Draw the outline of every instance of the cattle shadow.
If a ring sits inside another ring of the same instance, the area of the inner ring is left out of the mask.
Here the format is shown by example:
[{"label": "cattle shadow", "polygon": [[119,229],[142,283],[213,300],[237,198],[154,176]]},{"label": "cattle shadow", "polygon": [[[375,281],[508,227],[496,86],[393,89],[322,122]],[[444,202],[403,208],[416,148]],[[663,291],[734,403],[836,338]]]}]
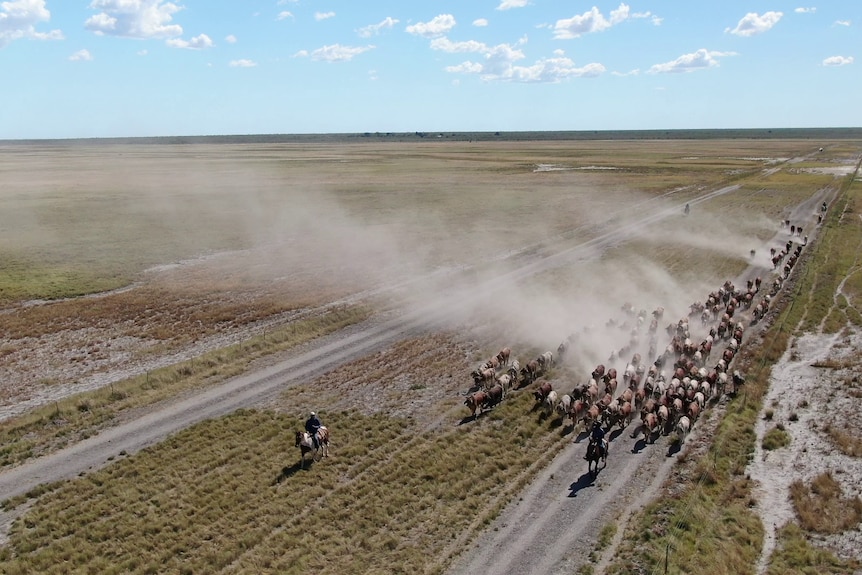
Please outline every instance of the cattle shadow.
[{"label": "cattle shadow", "polygon": [[306,463],[305,469],[303,469],[301,462],[297,462],[291,466],[282,468],[279,474],[273,479],[272,485],[277,485],[289,479],[299,471],[303,470],[308,470],[314,464],[313,460],[307,460]]},{"label": "cattle shadow", "polygon": [[680,452],[682,446],[682,442],[674,441],[676,442],[672,442],[668,448],[667,453],[667,457],[672,457]]},{"label": "cattle shadow", "polygon": [[646,438],[642,437],[636,441],[632,448],[631,452],[634,454],[638,454],[646,448],[647,444]]},{"label": "cattle shadow", "polygon": [[617,438],[623,433],[624,429],[618,428],[611,432],[608,436],[608,441],[611,442],[615,440]]},{"label": "cattle shadow", "polygon": [[476,421],[480,415],[476,414],[474,415],[466,416],[461,419],[458,424],[458,426],[464,425],[464,424],[475,421]]},{"label": "cattle shadow", "polygon": [[598,474],[594,476],[588,471],[581,475],[576,482],[570,483],[568,497],[577,497],[579,491],[588,487],[595,485],[595,479],[597,478]]}]

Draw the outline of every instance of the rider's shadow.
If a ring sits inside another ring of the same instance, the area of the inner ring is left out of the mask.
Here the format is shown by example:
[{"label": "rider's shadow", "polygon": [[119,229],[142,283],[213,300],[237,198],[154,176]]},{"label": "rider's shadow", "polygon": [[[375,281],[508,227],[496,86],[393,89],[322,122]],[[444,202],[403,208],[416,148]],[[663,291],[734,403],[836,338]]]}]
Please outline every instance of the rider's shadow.
[{"label": "rider's shadow", "polygon": [[[587,430],[582,430],[577,434],[573,440],[574,443],[578,443],[582,441],[584,439],[589,436],[589,431]],[[574,428],[573,431],[574,433]]]},{"label": "rider's shadow", "polygon": [[[296,473],[302,469],[301,463],[296,463],[289,467],[284,467],[278,475],[273,479],[272,485],[276,485],[279,484],[293,476]],[[309,468],[313,462],[313,461],[307,463]]]},{"label": "rider's shadow", "polygon": [[569,487],[570,491],[568,497],[577,497],[579,491],[587,487],[593,486],[595,483],[595,477],[588,472],[581,475],[577,481],[572,483]]}]

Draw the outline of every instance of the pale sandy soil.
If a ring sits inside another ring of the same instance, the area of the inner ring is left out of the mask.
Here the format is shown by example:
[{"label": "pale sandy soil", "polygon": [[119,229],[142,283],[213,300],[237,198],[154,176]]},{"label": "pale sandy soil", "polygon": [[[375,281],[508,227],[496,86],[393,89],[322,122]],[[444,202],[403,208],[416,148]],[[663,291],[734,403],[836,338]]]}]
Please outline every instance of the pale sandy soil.
[{"label": "pale sandy soil", "polygon": [[[846,497],[862,497],[862,459],[847,456],[837,449],[827,434],[822,431],[825,425],[836,426],[858,436],[862,426],[862,413],[858,408],[859,398],[851,396],[846,381],[858,376],[862,359],[858,356],[862,345],[862,333],[855,329],[846,334],[806,334],[796,339],[773,369],[763,411],[756,427],[758,441],[754,459],[748,471],[758,484],[755,494],[766,535],[758,572],[763,574],[768,566],[769,556],[774,549],[777,529],[796,518],[789,496],[789,485],[798,480],[808,482],[816,476],[828,470],[840,484]],[[862,560],[862,525],[837,535],[815,537],[817,541],[832,549],[841,557]],[[793,439],[790,446],[771,451],[762,450],[762,439],[765,432],[781,421]],[[838,369],[815,366],[828,360],[849,365]],[[766,409],[774,412],[770,421],[764,416]]]}]

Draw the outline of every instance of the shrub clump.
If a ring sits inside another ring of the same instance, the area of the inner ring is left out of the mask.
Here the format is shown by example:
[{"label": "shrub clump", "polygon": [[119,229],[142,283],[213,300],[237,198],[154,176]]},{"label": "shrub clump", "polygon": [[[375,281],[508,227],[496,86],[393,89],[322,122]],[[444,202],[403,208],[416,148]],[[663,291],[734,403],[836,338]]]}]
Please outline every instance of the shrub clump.
[{"label": "shrub clump", "polygon": [[769,451],[788,446],[791,442],[791,437],[789,433],[784,430],[783,426],[775,426],[766,432],[763,438],[762,443],[763,449]]}]

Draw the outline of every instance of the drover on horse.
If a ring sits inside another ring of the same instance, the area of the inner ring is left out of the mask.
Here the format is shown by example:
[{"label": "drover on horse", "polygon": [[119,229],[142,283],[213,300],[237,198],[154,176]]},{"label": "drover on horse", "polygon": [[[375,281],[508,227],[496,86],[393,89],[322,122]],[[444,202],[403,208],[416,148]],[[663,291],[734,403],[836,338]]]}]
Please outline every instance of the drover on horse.
[{"label": "drover on horse", "polygon": [[319,449],[320,445],[318,433],[322,425],[315,412],[313,410],[305,424],[305,430],[308,432],[312,439],[314,450]]}]

